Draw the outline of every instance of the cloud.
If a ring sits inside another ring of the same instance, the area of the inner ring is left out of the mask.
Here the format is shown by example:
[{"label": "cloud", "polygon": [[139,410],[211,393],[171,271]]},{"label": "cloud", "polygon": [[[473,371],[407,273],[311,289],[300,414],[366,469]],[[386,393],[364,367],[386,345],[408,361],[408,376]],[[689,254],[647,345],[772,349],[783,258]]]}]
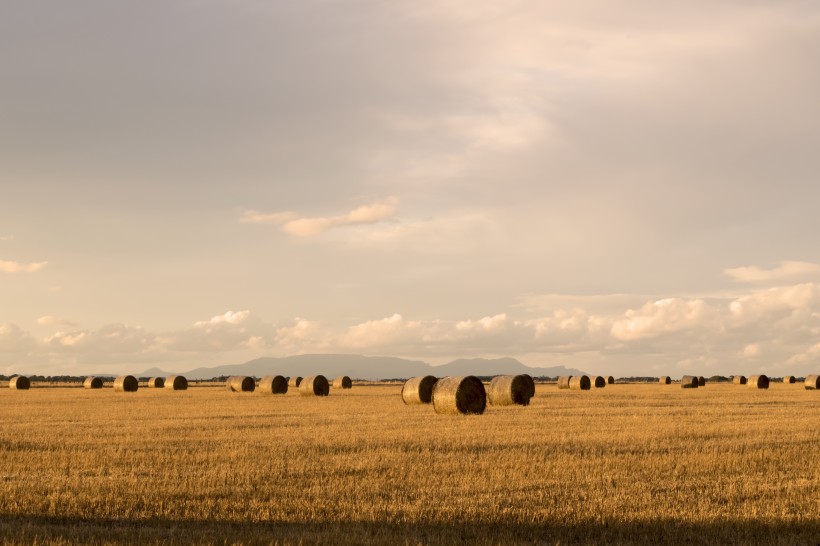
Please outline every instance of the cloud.
[{"label": "cloud", "polygon": [[735,281],[743,283],[759,283],[759,284],[803,279],[820,277],[820,264],[797,261],[781,261],[779,267],[769,269],[765,269],[755,266],[748,266],[724,269],[724,273]]},{"label": "cloud", "polygon": [[326,217],[301,217],[294,212],[262,213],[253,210],[244,212],[240,218],[240,222],[247,223],[279,225],[284,232],[299,237],[312,237],[320,235],[330,230],[342,227],[373,224],[385,221],[395,216],[398,201],[394,196],[384,200],[362,205],[342,215]]},{"label": "cloud", "polygon": [[13,241],[14,239],[15,238],[11,235],[4,235],[0,236],[0,242],[4,242]]},{"label": "cloud", "polygon": [[46,315],[40,317],[36,320],[37,324],[43,326],[52,326],[71,327],[75,327],[77,324],[69,320],[58,317],[51,315]]},{"label": "cloud", "polygon": [[0,260],[0,272],[8,273],[31,272],[35,272],[40,270],[46,266],[48,262],[47,261],[32,263],[23,263],[12,261],[4,261]]}]

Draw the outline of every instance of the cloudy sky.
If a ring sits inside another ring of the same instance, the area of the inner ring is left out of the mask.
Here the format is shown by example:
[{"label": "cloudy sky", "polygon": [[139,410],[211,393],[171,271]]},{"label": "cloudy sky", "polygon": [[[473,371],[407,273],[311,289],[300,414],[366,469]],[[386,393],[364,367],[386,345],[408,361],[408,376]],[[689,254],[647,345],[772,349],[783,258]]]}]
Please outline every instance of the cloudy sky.
[{"label": "cloudy sky", "polygon": [[474,2],[450,0],[390,2],[167,0],[152,2],[8,0],[0,3],[0,373],[137,372],[154,365],[179,371],[266,356],[335,352],[413,357],[439,364],[456,357],[513,356],[532,366],[567,365],[593,372],[630,375],[741,373],[800,374],[820,371],[820,183],[820,7],[814,1],[689,1]]}]

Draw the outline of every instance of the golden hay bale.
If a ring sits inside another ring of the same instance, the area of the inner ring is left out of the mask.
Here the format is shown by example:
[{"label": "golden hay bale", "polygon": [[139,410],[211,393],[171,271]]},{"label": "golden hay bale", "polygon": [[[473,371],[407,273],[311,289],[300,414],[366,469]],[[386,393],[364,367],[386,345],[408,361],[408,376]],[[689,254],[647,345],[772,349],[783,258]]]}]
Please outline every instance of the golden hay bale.
[{"label": "golden hay bale", "polygon": [[459,376],[455,377],[446,377],[437,381],[434,387],[432,397],[435,412],[439,414],[483,414],[486,408],[487,397],[483,383],[476,376]]},{"label": "golden hay bale", "polygon": [[31,383],[28,377],[18,375],[10,378],[9,383],[9,388],[16,390],[26,390],[30,389]]},{"label": "golden hay bale", "polygon": [[759,375],[755,375],[748,378],[747,384],[750,388],[763,389],[769,389],[769,378],[765,375],[761,374]]},{"label": "golden hay bale", "polygon": [[744,376],[741,375],[737,376],[733,376],[732,383],[738,385],[743,385],[747,384],[747,378]]},{"label": "golden hay bale", "polygon": [[255,381],[252,377],[244,376],[231,376],[226,383],[227,389],[232,392],[253,392],[256,386]]},{"label": "golden hay bale", "polygon": [[487,397],[490,404],[495,406],[512,405],[521,405],[526,406],[529,404],[531,396],[531,389],[529,383],[524,375],[516,375],[514,376],[495,376],[490,382],[487,392]]},{"label": "golden hay bale", "polygon": [[288,381],[288,385],[289,387],[298,388],[303,378],[298,376],[293,376],[295,377],[290,377]]},{"label": "golden hay bale", "polygon": [[349,376],[339,376],[334,379],[332,384],[333,388],[340,389],[352,389],[352,382]]},{"label": "golden hay bale", "polygon": [[534,379],[528,374],[520,374],[527,380],[530,390],[530,398],[533,398],[535,395],[535,386]]},{"label": "golden hay bale", "polygon": [[574,376],[570,379],[569,386],[570,390],[590,390],[591,386],[591,382],[589,377],[585,375],[580,376]]},{"label": "golden hay bale", "polygon": [[85,389],[103,389],[103,380],[98,377],[90,376],[85,379],[83,385]]},{"label": "golden hay bale", "polygon": [[558,378],[557,384],[559,389],[569,389],[570,387],[570,381],[572,377],[573,376],[562,376]]},{"label": "golden hay bale", "polygon": [[322,375],[316,375],[314,376],[306,377],[300,382],[299,389],[300,394],[307,396],[329,396],[330,386],[327,379]]},{"label": "golden hay bale", "polygon": [[682,388],[686,389],[689,388],[698,388],[699,384],[698,377],[686,375],[682,377],[680,383]]},{"label": "golden hay bale", "polygon": [[408,405],[424,404],[428,404],[432,402],[432,394],[434,386],[437,381],[436,377],[429,375],[419,376],[408,379],[403,385],[401,394],[403,402]]},{"label": "golden hay bale", "polygon": [[165,384],[165,380],[163,378],[157,377],[153,377],[155,378],[150,378],[147,382],[147,387],[152,388],[164,388]]},{"label": "golden hay bale", "polygon": [[806,377],[804,382],[804,386],[806,390],[820,390],[820,375],[810,375]]},{"label": "golden hay bale", "polygon": [[284,376],[278,375],[274,376],[271,375],[262,377],[259,383],[259,392],[262,394],[286,394],[288,390],[288,382]]},{"label": "golden hay bale", "polygon": [[115,378],[113,387],[115,392],[135,392],[138,390],[139,384],[138,380],[133,376],[127,375]]},{"label": "golden hay bale", "polygon": [[168,390],[187,390],[188,386],[187,378],[181,375],[173,375],[166,378],[164,382],[164,388]]},{"label": "golden hay bale", "polygon": [[659,382],[660,384],[667,385],[671,384],[671,378],[668,376],[662,376],[661,378],[660,376]]},{"label": "golden hay bale", "polygon": [[595,388],[603,388],[605,387],[607,383],[605,378],[601,376],[595,376],[592,381],[592,385],[593,384]]},{"label": "golden hay bale", "polygon": [[699,376],[698,379],[698,386],[701,387],[705,386],[706,382],[706,378],[702,376]]},{"label": "golden hay bale", "polygon": [[615,384],[615,378],[612,376],[608,376],[607,379],[607,384]]},{"label": "golden hay bale", "polygon": [[784,376],[782,380],[783,383],[789,384],[793,384],[797,381],[796,380],[794,376]]}]

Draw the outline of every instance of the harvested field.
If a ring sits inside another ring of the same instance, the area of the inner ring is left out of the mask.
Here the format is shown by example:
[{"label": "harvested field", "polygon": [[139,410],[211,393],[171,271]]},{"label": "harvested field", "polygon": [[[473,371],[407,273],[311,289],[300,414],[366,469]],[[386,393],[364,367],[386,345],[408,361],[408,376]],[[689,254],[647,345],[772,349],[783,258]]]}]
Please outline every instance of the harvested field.
[{"label": "harvested field", "polygon": [[[401,399],[401,386],[363,386],[342,397],[238,396],[222,389],[192,386],[179,396],[146,388],[130,395],[73,388],[33,388],[24,395],[0,388],[5,425],[0,428],[0,534],[5,544],[234,544],[363,543],[436,544],[719,543],[814,544],[820,534],[820,474],[800,470],[820,468],[820,399],[817,392],[773,382],[767,391],[717,384],[691,391],[627,384],[592,391],[583,395],[540,384],[530,406],[489,407],[481,416],[437,415],[430,406],[406,406]],[[565,477],[567,468],[575,470],[571,483]],[[163,479],[148,479],[159,469]]]}]

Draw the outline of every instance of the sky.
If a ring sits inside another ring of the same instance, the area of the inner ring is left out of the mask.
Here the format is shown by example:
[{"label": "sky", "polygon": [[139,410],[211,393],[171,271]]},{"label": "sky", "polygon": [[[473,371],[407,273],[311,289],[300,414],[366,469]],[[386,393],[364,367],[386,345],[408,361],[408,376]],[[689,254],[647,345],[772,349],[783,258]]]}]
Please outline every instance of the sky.
[{"label": "sky", "polygon": [[536,2],[168,0],[147,2],[8,0],[0,3],[0,373],[44,374],[133,373],[154,366],[177,371],[295,353],[345,353],[410,357],[438,364],[460,357],[513,356],[532,366],[564,365],[595,373],[620,375],[806,374],[820,372],[820,183],[820,5],[811,1],[694,0],[690,2],[618,1]]}]

